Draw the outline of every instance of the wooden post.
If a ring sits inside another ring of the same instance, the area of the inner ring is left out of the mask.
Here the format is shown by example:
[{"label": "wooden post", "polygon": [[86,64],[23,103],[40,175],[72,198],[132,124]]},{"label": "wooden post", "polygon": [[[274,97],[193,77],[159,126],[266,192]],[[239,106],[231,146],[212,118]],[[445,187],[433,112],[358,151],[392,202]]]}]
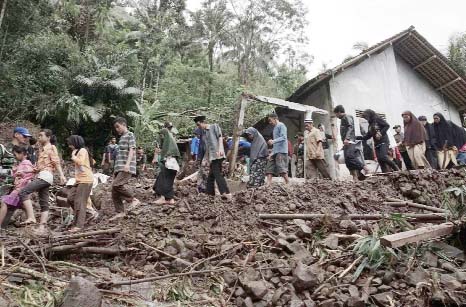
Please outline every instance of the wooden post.
[{"label": "wooden post", "polygon": [[230,159],[230,163],[229,167],[230,177],[233,177],[236,164],[237,154],[238,156],[239,139],[240,135],[243,130],[243,126],[244,122],[246,108],[248,103],[248,99],[242,94],[239,101],[237,111],[238,111],[235,123],[233,134],[233,143],[232,154]]},{"label": "wooden post", "polygon": [[380,240],[381,245],[393,248],[401,247],[409,243],[413,243],[428,239],[430,239],[451,234],[454,230],[454,223],[449,222],[438,225],[435,225],[423,227],[416,229],[408,231],[397,233],[390,235],[383,236]]}]

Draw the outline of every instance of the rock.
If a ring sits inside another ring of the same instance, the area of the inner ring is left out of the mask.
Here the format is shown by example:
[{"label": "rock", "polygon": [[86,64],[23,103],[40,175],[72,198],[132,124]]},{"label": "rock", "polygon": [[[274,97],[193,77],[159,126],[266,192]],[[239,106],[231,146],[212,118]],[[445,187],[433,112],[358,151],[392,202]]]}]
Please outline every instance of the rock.
[{"label": "rock", "polygon": [[300,262],[299,262],[297,266],[293,272],[293,278],[294,276],[293,284],[296,289],[296,290],[301,291],[308,289],[313,288],[317,285],[318,281],[317,279],[318,277],[316,273],[312,270],[312,268]]},{"label": "rock", "polygon": [[289,210],[291,211],[295,211],[296,209],[296,204],[292,203],[290,203],[289,206]]},{"label": "rock", "polygon": [[271,266],[272,267],[276,268],[278,269],[274,269],[282,275],[288,275],[292,272],[292,268],[290,266],[289,262],[283,259],[276,259],[272,261]]},{"label": "rock", "polygon": [[244,299],[242,306],[245,307],[254,307],[254,305],[252,299],[250,297],[246,297],[248,298]]},{"label": "rock", "polygon": [[260,273],[252,268],[247,268],[244,272],[240,277],[240,281],[243,285],[251,281],[255,281],[260,280]]},{"label": "rock", "polygon": [[312,229],[308,226],[304,220],[295,219],[293,221],[299,228],[297,232],[297,236],[301,238],[307,238],[312,236]]},{"label": "rock", "polygon": [[374,278],[372,281],[372,284],[376,286],[378,286],[382,285],[382,279],[377,277],[378,278]]},{"label": "rock", "polygon": [[465,256],[463,251],[457,248],[442,242],[435,242],[431,244],[432,247],[441,249],[444,254],[448,257],[451,258],[455,258],[463,260],[465,260]]},{"label": "rock", "polygon": [[347,302],[347,306],[350,307],[365,307],[366,305],[363,299],[354,297],[351,297]]},{"label": "rock", "polygon": [[309,299],[308,300],[304,300],[304,303],[305,307],[316,307],[316,303],[313,300]]},{"label": "rock", "polygon": [[422,194],[422,192],[421,191],[417,189],[413,189],[411,192],[411,196],[414,200],[415,199],[421,196]]},{"label": "rock", "polygon": [[267,283],[263,281],[251,281],[245,284],[244,283],[244,288],[247,293],[251,294],[253,299],[258,300],[262,299],[267,293],[268,289],[267,287]]},{"label": "rock", "polygon": [[466,272],[461,271],[457,271],[455,274],[456,279],[460,282],[465,283],[466,281]]},{"label": "rock", "polygon": [[412,286],[416,286],[418,283],[423,282],[429,278],[429,275],[422,269],[418,267],[417,269],[411,272],[410,272],[406,275],[406,279],[405,279],[408,284]]},{"label": "rock", "polygon": [[304,307],[305,305],[303,301],[298,299],[299,300],[294,299],[296,300],[291,300],[289,304],[289,307]]},{"label": "rock", "polygon": [[348,287],[348,291],[351,297],[358,298],[360,295],[359,291],[357,287],[353,285],[351,285]]},{"label": "rock", "polygon": [[236,281],[238,277],[237,273],[233,271],[227,271],[223,274],[223,278],[225,282],[228,286],[232,286]]},{"label": "rock", "polygon": [[305,248],[303,244],[297,241],[294,242],[290,244],[289,243],[288,249],[294,254],[294,258],[302,262],[309,262],[312,258],[312,256],[310,252]]},{"label": "rock", "polygon": [[272,297],[271,301],[274,307],[277,303],[280,299],[283,294],[287,292],[287,289],[283,287],[279,287],[274,293]]},{"label": "rock", "polygon": [[446,287],[452,290],[458,290],[462,288],[462,284],[454,276],[450,274],[440,274],[440,283]]},{"label": "rock", "polygon": [[236,291],[235,292],[235,296],[238,297],[244,297],[246,293],[245,292],[243,288],[241,287],[237,287]]},{"label": "rock", "polygon": [[395,273],[391,271],[385,271],[385,272],[382,278],[382,282],[385,284],[390,284],[393,280],[395,276]]},{"label": "rock", "polygon": [[167,245],[172,247],[176,248],[177,252],[179,253],[185,249],[185,245],[183,241],[177,238],[174,238],[169,241]]},{"label": "rock", "polygon": [[358,227],[357,227],[356,223],[350,220],[342,220],[340,223],[339,227],[346,230],[346,234],[353,234],[357,232],[358,231]]},{"label": "rock", "polygon": [[168,246],[164,248],[164,252],[165,252],[173,256],[178,254],[178,250],[174,247],[172,246]]},{"label": "rock", "polygon": [[429,251],[427,251],[424,255],[423,259],[426,265],[427,265],[431,267],[437,267],[438,263],[438,256],[435,254]]},{"label": "rock", "polygon": [[61,307],[74,307],[78,306],[95,307],[100,307],[102,303],[102,294],[95,285],[91,282],[81,277],[75,277],[71,279],[71,280],[67,289],[65,290],[63,302]]},{"label": "rock", "polygon": [[387,292],[392,290],[392,287],[391,287],[387,285],[382,285],[378,287],[378,292]]},{"label": "rock", "polygon": [[182,270],[190,266],[191,264],[191,263],[179,258],[177,259],[175,259],[172,263],[172,267],[173,267],[179,270]]},{"label": "rock", "polygon": [[393,293],[389,292],[383,292],[385,293],[380,293],[372,296],[377,305],[382,306],[390,306],[390,300],[393,300]]},{"label": "rock", "polygon": [[319,303],[318,307],[334,307],[335,305],[335,299],[328,299],[324,301],[323,301],[320,303]]},{"label": "rock", "polygon": [[270,282],[276,286],[280,283],[280,278],[278,277],[274,277],[272,278],[271,278]]},{"label": "rock", "polygon": [[441,264],[441,268],[447,271],[452,272],[456,272],[457,270],[456,268],[452,263],[448,262],[444,262]]},{"label": "rock", "polygon": [[328,236],[322,241],[323,245],[331,249],[336,249],[338,248],[338,244],[339,240],[337,236],[335,234],[331,234]]}]

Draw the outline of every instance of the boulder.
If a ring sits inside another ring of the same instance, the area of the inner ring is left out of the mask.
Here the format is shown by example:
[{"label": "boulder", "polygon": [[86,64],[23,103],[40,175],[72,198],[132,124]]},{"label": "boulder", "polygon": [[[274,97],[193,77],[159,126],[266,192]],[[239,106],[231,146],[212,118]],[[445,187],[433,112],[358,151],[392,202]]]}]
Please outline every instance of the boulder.
[{"label": "boulder", "polygon": [[61,307],[75,307],[79,306],[86,307],[100,307],[102,303],[102,294],[95,285],[91,282],[81,277],[75,277],[71,279],[71,280],[67,289],[65,290],[63,302]]},{"label": "boulder", "polygon": [[296,289],[296,290],[301,291],[313,288],[318,284],[318,275],[311,267],[299,262],[297,266],[293,272],[293,284]]}]

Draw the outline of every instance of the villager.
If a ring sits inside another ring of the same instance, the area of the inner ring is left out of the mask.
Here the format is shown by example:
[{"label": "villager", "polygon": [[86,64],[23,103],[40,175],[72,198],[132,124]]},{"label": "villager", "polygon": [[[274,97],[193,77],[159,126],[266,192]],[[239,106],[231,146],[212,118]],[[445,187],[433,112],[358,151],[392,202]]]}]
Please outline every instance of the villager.
[{"label": "villager", "polygon": [[298,178],[304,178],[304,135],[302,132],[298,132],[296,136],[295,135],[296,140],[296,144],[293,151],[294,152],[296,169],[295,176]]},{"label": "villager", "polygon": [[128,183],[132,176],[136,176],[136,141],[133,133],[128,130],[126,119],[119,117],[114,120],[114,127],[116,131],[120,136],[120,139],[118,145],[118,153],[115,160],[114,171],[114,178],[112,184],[112,198],[114,205],[117,214],[109,220],[114,220],[125,216],[125,210],[123,200],[130,204],[129,210],[140,204],[139,199],[135,198],[133,192],[128,188]]},{"label": "villager", "polygon": [[191,140],[190,148],[191,150],[191,157],[193,161],[196,161],[199,154],[200,140],[200,136],[198,133],[197,135],[195,130],[195,133],[193,137]]},{"label": "villager", "polygon": [[174,183],[177,173],[179,170],[179,159],[181,155],[178,148],[177,143],[173,135],[168,128],[163,128],[160,132],[160,139],[159,144],[161,145],[160,158],[160,172],[154,185],[154,192],[161,197],[154,203],[159,204],[174,204]]},{"label": "villager", "polygon": [[214,196],[215,194],[215,184],[216,182],[221,196],[229,200],[232,199],[227,183],[222,173],[222,165],[225,158],[225,152],[222,132],[220,126],[217,124],[207,124],[205,116],[197,116],[194,120],[198,128],[200,128],[205,131],[205,140],[206,150],[205,154],[207,159],[210,163],[210,170],[207,178],[206,187],[206,194]]},{"label": "villager", "polygon": [[412,164],[407,151],[406,147],[403,143],[404,138],[404,134],[401,130],[401,125],[397,125],[392,128],[395,130],[394,138],[396,142],[397,148],[398,148],[404,163],[407,170],[413,170]]},{"label": "villager", "polygon": [[437,143],[436,136],[433,124],[428,123],[427,118],[426,116],[419,116],[418,119],[423,125],[425,129],[427,137],[426,142],[426,149],[425,154],[426,158],[429,162],[430,166],[435,169],[438,169],[439,167],[437,156]]},{"label": "villager", "polygon": [[145,176],[144,175],[144,174],[146,170],[147,159],[147,155],[145,153],[143,148],[139,146],[137,149],[136,154],[136,173],[137,177]]},{"label": "villager", "polygon": [[361,172],[364,168],[367,172],[369,170],[365,169],[365,165],[362,153],[360,147],[356,143],[356,139],[354,125],[354,118],[350,115],[346,114],[343,105],[339,105],[334,108],[334,113],[340,120],[340,130],[341,138],[344,144],[343,149],[345,163],[352,176],[354,180],[362,179],[366,176]]},{"label": "villager", "polygon": [[88,201],[92,190],[94,179],[92,168],[93,160],[85,146],[84,139],[78,135],[72,135],[67,139],[68,147],[72,150],[71,159],[74,163],[75,167],[75,184],[70,189],[68,193],[67,201],[71,208],[73,208],[75,217],[74,225],[70,230],[70,232],[76,232],[81,230],[84,228],[86,217],[86,210]]},{"label": "villager", "polygon": [[440,113],[435,113],[433,116],[434,122],[433,126],[434,126],[436,146],[437,152],[438,162],[441,169],[449,168],[450,164],[457,166],[458,164],[456,158],[458,151],[466,142],[466,133],[463,128],[458,126],[452,122],[448,120]]},{"label": "villager", "polygon": [[273,113],[268,116],[269,125],[270,124],[274,126],[273,133],[273,139],[269,140],[268,143],[269,146],[273,146],[271,156],[269,156],[266,173],[268,178],[268,184],[270,185],[272,182],[272,178],[274,174],[282,176],[285,180],[285,184],[289,184],[288,169],[289,160],[288,155],[288,148],[287,127],[283,123],[279,121],[277,114]]},{"label": "villager", "polygon": [[392,171],[399,171],[399,168],[394,161],[389,159],[388,152],[390,144],[387,132],[390,126],[386,121],[379,116],[372,109],[368,109],[363,112],[362,117],[366,119],[369,125],[367,134],[361,138],[366,141],[372,138],[374,142],[374,146],[378,162],[380,166],[383,173],[386,173]]},{"label": "villager", "polygon": [[107,146],[105,148],[104,153],[102,159],[102,164],[101,164],[103,171],[104,174],[109,175],[114,171],[114,165],[118,152],[118,146],[116,143],[116,138],[112,137],[109,142]]},{"label": "villager", "polygon": [[402,115],[404,123],[404,138],[403,143],[406,147],[406,148],[414,169],[422,169],[430,167],[430,165],[425,156],[425,152],[426,146],[425,142],[427,138],[426,132],[423,126],[411,111],[404,111]]},{"label": "villager", "polygon": [[24,206],[32,206],[32,202],[29,197],[30,194],[37,191],[39,195],[39,202],[41,211],[40,222],[38,231],[44,231],[49,217],[49,187],[53,184],[54,172],[58,171],[60,178],[60,184],[65,184],[66,179],[63,173],[60,160],[57,149],[55,145],[57,139],[50,129],[44,129],[40,131],[38,140],[40,144],[38,159],[35,170],[37,174],[35,178],[23,188],[20,190],[19,195],[20,199]]},{"label": "villager", "polygon": [[306,151],[305,151],[307,162],[305,165],[307,170],[306,175],[306,179],[318,178],[318,171],[326,180],[331,178],[329,174],[325,160],[324,151],[322,144],[322,135],[320,130],[314,127],[312,119],[305,119],[305,125],[306,133],[305,137]]},{"label": "villager", "polygon": [[249,160],[250,165],[249,180],[247,186],[250,187],[258,187],[264,185],[265,181],[265,169],[266,171],[268,153],[267,144],[263,136],[254,127],[250,127],[243,132],[243,133],[250,143],[251,144],[250,151]]},{"label": "villager", "polygon": [[12,175],[14,179],[14,188],[12,192],[7,195],[1,196],[0,223],[0,228],[6,228],[12,215],[10,213],[7,217],[7,212],[12,212],[16,209],[21,207],[25,210],[27,217],[25,224],[37,223],[33,211],[32,203],[30,202],[25,204],[20,200],[19,193],[34,177],[34,168],[31,162],[27,158],[27,151],[26,147],[14,145],[12,151],[18,164],[13,167]]}]

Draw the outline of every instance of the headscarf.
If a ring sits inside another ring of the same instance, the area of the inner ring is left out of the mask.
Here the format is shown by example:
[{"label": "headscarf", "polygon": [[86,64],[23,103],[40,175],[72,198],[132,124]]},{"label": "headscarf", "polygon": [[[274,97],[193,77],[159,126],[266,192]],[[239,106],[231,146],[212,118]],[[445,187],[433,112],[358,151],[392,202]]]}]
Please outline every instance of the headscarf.
[{"label": "headscarf", "polygon": [[401,114],[410,116],[410,120],[408,123],[404,123],[404,143],[409,146],[415,145],[419,144],[423,142],[427,139],[427,135],[424,127],[421,122],[419,122],[415,115],[410,111],[406,111]]},{"label": "headscarf", "polygon": [[438,149],[443,148],[445,144],[448,147],[456,146],[457,148],[461,148],[466,142],[466,133],[463,128],[456,125],[452,122],[448,120],[446,120],[444,116],[440,113],[435,113],[434,116],[440,117],[440,123],[433,123],[436,139],[436,145]]},{"label": "headscarf", "polygon": [[264,138],[259,132],[258,130],[252,127],[250,127],[244,131],[244,134],[248,134],[252,136],[253,136],[253,140],[251,142],[250,155],[249,155],[251,162],[253,162],[259,158],[267,157],[268,155],[268,149],[267,144]]},{"label": "headscarf", "polygon": [[180,153],[175,139],[172,134],[167,128],[163,128],[160,132],[162,138],[161,139],[161,150],[160,157],[161,155],[161,160],[165,160],[168,156],[175,157],[180,157]]}]

